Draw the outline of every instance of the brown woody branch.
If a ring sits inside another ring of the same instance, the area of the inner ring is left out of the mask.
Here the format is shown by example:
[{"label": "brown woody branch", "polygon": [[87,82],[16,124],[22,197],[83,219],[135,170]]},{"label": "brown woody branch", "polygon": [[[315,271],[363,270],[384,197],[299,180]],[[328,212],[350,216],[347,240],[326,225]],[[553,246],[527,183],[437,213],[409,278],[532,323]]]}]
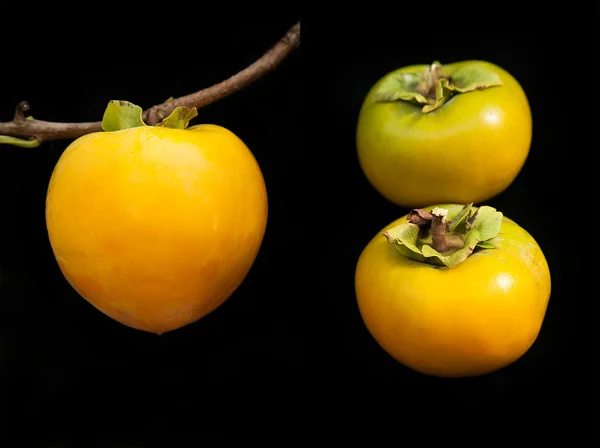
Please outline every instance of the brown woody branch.
[{"label": "brown woody branch", "polygon": [[[249,85],[278,66],[288,54],[300,45],[300,21],[288,30],[278,43],[252,64],[242,71],[219,83],[194,93],[148,108],[143,114],[144,121],[149,125],[155,125],[168,115],[177,107],[181,106],[201,108],[240,90]],[[101,131],[101,122],[67,123],[51,122],[25,118],[25,113],[31,108],[26,101],[22,101],[17,106],[13,120],[9,122],[0,122],[0,135],[23,138],[30,140],[37,140],[41,143],[46,141],[77,138],[90,133]]]}]

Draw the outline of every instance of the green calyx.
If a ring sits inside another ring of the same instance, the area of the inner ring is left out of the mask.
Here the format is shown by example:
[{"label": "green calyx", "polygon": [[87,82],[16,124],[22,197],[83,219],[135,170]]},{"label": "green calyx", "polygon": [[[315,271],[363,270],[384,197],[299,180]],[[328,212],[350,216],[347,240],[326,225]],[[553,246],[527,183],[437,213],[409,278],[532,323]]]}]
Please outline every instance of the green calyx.
[{"label": "green calyx", "polygon": [[[144,126],[148,126],[143,120],[143,111],[141,107],[126,101],[118,100],[111,100],[105,110],[101,126],[103,131],[109,132]],[[188,127],[190,120],[198,116],[196,107],[190,108],[180,106],[174,109],[172,113],[155,126],[177,129],[185,129]]]},{"label": "green calyx", "polygon": [[502,85],[499,75],[490,69],[483,66],[476,65],[460,67],[450,75],[443,74],[442,65],[436,61],[422,72],[406,73],[400,73],[392,75],[385,79],[375,94],[376,101],[381,102],[407,101],[419,105],[423,105],[421,111],[427,113],[437,109],[455,95]]},{"label": "green calyx", "polygon": [[448,219],[448,210],[436,207],[429,211],[422,209],[414,209],[408,215],[406,221],[390,229],[383,233],[389,244],[405,256],[413,260],[437,266],[452,268],[457,266],[464,261],[472,254],[477,251],[494,249],[496,248],[492,241],[500,232],[503,218],[503,214],[491,206],[482,206],[474,209],[472,204],[466,204],[452,219]]}]

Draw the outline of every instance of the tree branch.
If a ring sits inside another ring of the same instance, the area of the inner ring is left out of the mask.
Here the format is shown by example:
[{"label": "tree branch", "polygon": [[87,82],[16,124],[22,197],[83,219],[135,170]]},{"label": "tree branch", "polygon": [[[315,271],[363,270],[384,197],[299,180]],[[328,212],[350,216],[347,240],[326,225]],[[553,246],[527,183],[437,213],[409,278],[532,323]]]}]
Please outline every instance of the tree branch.
[{"label": "tree branch", "polygon": [[[300,45],[300,22],[298,22],[268,51],[259,59],[242,71],[219,83],[194,93],[148,108],[143,114],[144,121],[149,125],[155,125],[179,106],[194,107],[198,109],[236,92],[249,85],[278,66],[287,56],[291,52]],[[25,101],[21,101],[17,106],[13,120],[9,122],[0,122],[0,143],[13,144],[17,146],[34,147],[46,141],[77,138],[90,133],[102,131],[101,122],[73,123],[62,123],[43,121],[25,117],[31,106]]]}]

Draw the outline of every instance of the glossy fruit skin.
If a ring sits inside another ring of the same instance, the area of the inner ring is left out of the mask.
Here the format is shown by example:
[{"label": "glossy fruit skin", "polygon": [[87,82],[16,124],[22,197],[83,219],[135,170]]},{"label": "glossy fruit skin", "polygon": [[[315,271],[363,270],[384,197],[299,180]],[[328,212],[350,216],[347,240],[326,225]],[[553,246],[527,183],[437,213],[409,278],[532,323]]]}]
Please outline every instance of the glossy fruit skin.
[{"label": "glossy fruit skin", "polygon": [[177,329],[198,320],[224,303],[243,281],[257,256],[266,228],[268,209],[266,188],[260,168],[247,146],[233,133],[217,125],[200,125],[185,130],[160,127],[139,127],[113,132],[94,133],[77,139],[64,151],[53,172],[47,192],[46,219],[50,243],[61,271],[75,290],[100,311],[129,327],[158,334]]},{"label": "glossy fruit skin", "polygon": [[387,199],[399,205],[412,208],[434,203],[480,203],[504,191],[514,180],[522,168],[529,153],[532,136],[532,118],[529,104],[523,89],[513,76],[496,65],[481,61],[465,61],[442,66],[441,73],[449,76],[460,67],[480,64],[498,73],[504,85],[456,95],[440,108],[429,113],[420,112],[421,107],[404,101],[384,103],[374,101],[374,91],[386,77],[400,73],[407,73],[424,70],[427,66],[421,65],[405,67],[389,73],[376,83],[365,98],[358,119],[356,140],[359,162],[364,173],[374,188]]},{"label": "glossy fruit skin", "polygon": [[[550,271],[543,253],[533,237],[509,218],[504,217],[500,234],[491,241],[497,248],[473,254],[462,263],[452,269],[435,267],[408,259],[387,243],[381,233],[406,220],[405,216],[388,225],[367,244],[358,261],[355,274],[356,295],[360,312],[366,327],[382,348],[399,362],[416,371],[429,375],[443,377],[465,377],[486,374],[511,364],[527,352],[537,338],[547,309],[551,287]],[[449,209],[452,216],[460,210],[461,206],[444,204],[439,206]]]}]

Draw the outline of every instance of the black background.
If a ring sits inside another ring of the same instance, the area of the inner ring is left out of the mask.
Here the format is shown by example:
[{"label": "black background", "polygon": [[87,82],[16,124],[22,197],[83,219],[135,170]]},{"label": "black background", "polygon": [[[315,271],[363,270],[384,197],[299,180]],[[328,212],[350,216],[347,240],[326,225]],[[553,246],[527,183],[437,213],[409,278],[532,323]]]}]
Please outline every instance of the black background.
[{"label": "black background", "polygon": [[[555,86],[568,78],[592,81],[599,46],[583,21],[597,16],[596,11],[558,12],[548,18],[495,16],[492,9],[450,19],[420,12],[423,23],[383,11],[371,18],[328,20],[318,13],[303,15],[302,44],[276,70],[244,90],[200,110],[193,124],[207,122],[223,125],[238,134],[252,150],[263,171],[269,195],[269,225],[259,257],[243,284],[222,307],[198,322],[160,337],[131,329],[103,316],[71,289],[57,267],[47,239],[44,218],[45,192],[53,167],[70,141],[48,142],[33,150],[0,145],[2,230],[0,323],[2,400],[1,428],[6,446],[185,446],[208,442],[447,443],[598,443],[597,292],[592,283],[598,267],[596,255],[578,256],[573,247],[590,244],[596,217],[597,117],[590,87],[577,80],[578,95]],[[473,379],[447,380],[425,377],[397,363],[379,348],[362,324],[354,296],[354,269],[360,252],[379,229],[406,212],[379,196],[360,172],[353,138],[360,104],[374,82],[393,68],[436,60],[446,63],[467,59],[485,59],[506,68],[521,83],[530,101],[534,121],[533,144],[524,169],[509,189],[489,202],[528,230],[544,250],[552,273],[552,295],[540,337],[520,361],[496,373]],[[180,96],[218,82],[250,64],[285,33],[299,15],[271,11],[269,19],[234,21],[223,11],[216,15],[200,9],[183,17],[171,10],[158,15],[159,22],[126,22],[120,15],[92,29],[86,19],[71,19],[53,9],[38,12],[1,4],[0,121],[10,120],[17,101],[28,100],[34,117],[51,121],[97,121],[110,99],[125,99],[146,108],[173,96]]]}]

